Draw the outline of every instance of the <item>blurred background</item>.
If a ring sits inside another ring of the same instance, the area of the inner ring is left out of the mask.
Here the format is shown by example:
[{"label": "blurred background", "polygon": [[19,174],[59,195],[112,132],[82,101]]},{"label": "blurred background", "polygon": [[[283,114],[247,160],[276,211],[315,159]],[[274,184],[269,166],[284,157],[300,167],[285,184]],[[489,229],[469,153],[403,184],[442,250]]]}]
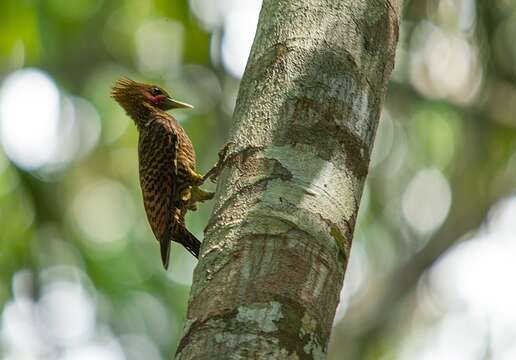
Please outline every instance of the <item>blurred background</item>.
[{"label": "blurred background", "polygon": [[[136,150],[137,134],[131,121],[108,96],[110,84],[120,75],[160,83],[180,100],[195,104],[195,110],[174,112],[195,143],[202,172],[215,162],[219,147],[225,142],[240,80],[252,42],[261,0],[124,1],[118,0],[9,0],[0,2],[0,357],[4,359],[164,359],[174,352],[183,326],[194,261],[188,253],[175,246],[169,272],[162,271],[158,248],[145,219],[138,183]],[[406,1],[396,61],[378,132],[347,273],[329,351],[329,359],[516,359],[516,111],[516,0],[423,0]],[[188,225],[200,238],[211,208],[203,204],[198,212],[189,214]]]}]

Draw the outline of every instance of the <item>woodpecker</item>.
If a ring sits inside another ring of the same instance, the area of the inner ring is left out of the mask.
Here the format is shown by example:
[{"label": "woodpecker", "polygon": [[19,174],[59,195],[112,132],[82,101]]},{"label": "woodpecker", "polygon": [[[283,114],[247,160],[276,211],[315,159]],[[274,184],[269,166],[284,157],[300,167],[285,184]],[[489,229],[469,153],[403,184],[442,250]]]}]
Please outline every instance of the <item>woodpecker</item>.
[{"label": "woodpecker", "polygon": [[222,157],[222,151],[219,155],[219,161],[204,177],[196,172],[196,157],[194,148],[189,137],[173,116],[165,111],[175,109],[188,109],[194,106],[173,99],[164,89],[156,85],[140,83],[127,78],[121,78],[115,82],[111,90],[111,95],[135,123],[139,136],[138,145],[139,177],[145,211],[152,231],[159,243],[163,265],[167,270],[169,263],[171,241],[178,242],[197,258],[199,254],[200,242],[185,226],[185,215],[188,210],[196,210],[196,203],[211,199],[214,194],[203,190],[199,187],[208,177],[214,181],[218,173]]}]

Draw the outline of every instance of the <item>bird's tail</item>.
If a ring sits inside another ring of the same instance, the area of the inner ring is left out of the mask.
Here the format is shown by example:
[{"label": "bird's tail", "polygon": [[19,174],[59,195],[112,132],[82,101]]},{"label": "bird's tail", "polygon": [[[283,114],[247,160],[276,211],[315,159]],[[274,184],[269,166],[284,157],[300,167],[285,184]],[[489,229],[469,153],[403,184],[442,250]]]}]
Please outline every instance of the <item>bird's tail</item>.
[{"label": "bird's tail", "polygon": [[167,238],[168,239],[164,239],[160,240],[160,245],[161,257],[163,265],[165,269],[168,269],[170,254],[171,241]]},{"label": "bird's tail", "polygon": [[183,226],[179,224],[176,234],[175,238],[173,240],[181,244],[196,258],[198,258],[200,249],[201,242],[189,231]]},{"label": "bird's tail", "polygon": [[165,269],[168,269],[170,254],[171,241],[174,241],[184,246],[191,254],[197,258],[199,254],[201,242],[190,232],[181,224],[176,224],[170,236],[164,236],[160,242],[160,247],[162,262]]}]

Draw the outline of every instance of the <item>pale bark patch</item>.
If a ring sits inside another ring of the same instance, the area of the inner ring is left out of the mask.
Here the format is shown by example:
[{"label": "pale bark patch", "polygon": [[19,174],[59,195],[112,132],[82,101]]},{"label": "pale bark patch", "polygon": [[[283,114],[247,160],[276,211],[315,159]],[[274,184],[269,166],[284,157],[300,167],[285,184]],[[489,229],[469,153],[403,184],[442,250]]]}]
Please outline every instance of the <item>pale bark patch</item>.
[{"label": "pale bark patch", "polygon": [[238,307],[238,311],[236,319],[240,322],[247,322],[251,321],[255,322],[259,329],[265,332],[272,332],[278,330],[277,323],[283,316],[281,309],[281,304],[277,302],[270,302],[267,304],[255,304],[248,306],[242,306]]}]

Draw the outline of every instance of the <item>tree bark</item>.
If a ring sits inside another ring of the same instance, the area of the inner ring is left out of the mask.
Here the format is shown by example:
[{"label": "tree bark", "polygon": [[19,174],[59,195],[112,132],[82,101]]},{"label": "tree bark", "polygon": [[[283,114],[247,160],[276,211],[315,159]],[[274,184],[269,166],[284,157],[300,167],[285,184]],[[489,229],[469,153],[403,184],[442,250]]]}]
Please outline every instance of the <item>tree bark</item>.
[{"label": "tree bark", "polygon": [[185,329],[176,354],[177,359],[321,359],[325,357],[330,333],[350,251],[352,236],[387,81],[393,66],[398,33],[400,3],[394,0],[264,0],[256,36],[238,96],[229,148],[218,183],[216,201],[211,219],[206,229],[200,259],[194,274]]}]

